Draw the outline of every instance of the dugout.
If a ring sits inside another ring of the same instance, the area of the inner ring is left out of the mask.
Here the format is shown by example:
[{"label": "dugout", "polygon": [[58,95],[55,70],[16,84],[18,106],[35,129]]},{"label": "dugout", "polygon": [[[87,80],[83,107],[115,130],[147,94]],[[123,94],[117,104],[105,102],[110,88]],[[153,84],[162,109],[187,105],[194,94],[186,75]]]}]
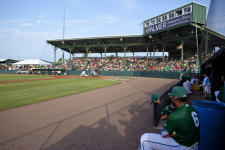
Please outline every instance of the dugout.
[{"label": "dugout", "polygon": [[215,98],[214,92],[220,89],[221,85],[221,78],[222,74],[225,74],[225,60],[224,62],[225,56],[225,47],[220,49],[215,53],[215,54],[204,63],[202,64],[201,68],[202,74],[205,73],[209,75],[211,83],[211,87],[212,99],[216,99]]},{"label": "dugout", "polygon": [[31,74],[35,74],[48,75],[65,75],[63,74],[67,71],[64,69],[46,69],[36,68],[32,68],[31,70]]}]

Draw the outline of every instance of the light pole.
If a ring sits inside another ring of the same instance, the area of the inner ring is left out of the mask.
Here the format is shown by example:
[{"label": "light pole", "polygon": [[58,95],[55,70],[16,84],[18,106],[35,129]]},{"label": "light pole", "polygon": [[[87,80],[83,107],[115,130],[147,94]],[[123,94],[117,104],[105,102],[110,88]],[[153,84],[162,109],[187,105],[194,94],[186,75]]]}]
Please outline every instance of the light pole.
[{"label": "light pole", "polygon": [[196,36],[196,41],[197,55],[197,71],[199,74],[199,67],[200,69],[199,64],[199,52],[198,39],[198,34],[197,23],[197,19],[195,15],[195,23],[196,27],[195,25],[196,32],[195,30]]},{"label": "light pole", "polygon": [[[65,0],[63,0],[63,23],[62,36],[63,40],[64,39],[64,35],[65,21]],[[62,50],[62,61],[64,64],[64,50]],[[64,41],[63,42],[64,44]]]}]

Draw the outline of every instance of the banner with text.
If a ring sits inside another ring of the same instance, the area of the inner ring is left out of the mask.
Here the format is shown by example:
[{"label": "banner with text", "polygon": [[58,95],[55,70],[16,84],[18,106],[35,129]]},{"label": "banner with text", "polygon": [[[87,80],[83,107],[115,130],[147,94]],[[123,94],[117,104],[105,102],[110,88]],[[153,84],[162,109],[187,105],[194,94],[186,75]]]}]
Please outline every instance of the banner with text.
[{"label": "banner with text", "polygon": [[191,22],[190,21],[191,17],[190,12],[189,14],[183,15],[169,20],[153,25],[150,26],[145,28],[144,31],[145,34],[149,34],[160,31],[164,30],[177,26]]}]

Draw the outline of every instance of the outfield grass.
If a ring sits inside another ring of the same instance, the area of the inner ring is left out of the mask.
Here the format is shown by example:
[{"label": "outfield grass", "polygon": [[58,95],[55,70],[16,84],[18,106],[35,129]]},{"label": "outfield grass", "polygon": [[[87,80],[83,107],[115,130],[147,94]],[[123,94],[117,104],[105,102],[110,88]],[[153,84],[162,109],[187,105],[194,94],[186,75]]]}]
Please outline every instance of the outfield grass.
[{"label": "outfield grass", "polygon": [[48,100],[64,96],[70,95],[87,91],[105,87],[113,85],[120,83],[121,82],[115,81],[107,80],[95,78],[97,79],[74,78],[76,79],[63,79],[47,80],[43,80],[28,82],[24,82],[8,83],[0,84],[0,110],[4,110],[17,107]]},{"label": "outfield grass", "polygon": [[0,74],[0,81],[4,81],[17,80],[24,80],[37,79],[41,79],[52,78],[51,76],[47,76],[46,74],[46,76],[42,75],[24,75],[10,74]]}]

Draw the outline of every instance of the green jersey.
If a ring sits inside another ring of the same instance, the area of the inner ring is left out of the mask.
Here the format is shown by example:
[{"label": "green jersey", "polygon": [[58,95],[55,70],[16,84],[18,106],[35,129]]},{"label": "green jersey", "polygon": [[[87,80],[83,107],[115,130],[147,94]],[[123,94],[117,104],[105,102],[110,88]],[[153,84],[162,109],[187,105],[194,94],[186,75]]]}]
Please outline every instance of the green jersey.
[{"label": "green jersey", "polygon": [[172,134],[175,130],[175,137],[173,137],[177,143],[182,144],[180,145],[188,146],[188,147],[199,141],[200,136],[199,119],[196,110],[191,106],[187,104],[185,104],[181,106],[178,109],[170,114],[166,123],[164,127],[167,132],[168,130],[169,134]]},{"label": "green jersey", "polygon": [[220,91],[218,95],[218,99],[223,102],[225,102],[225,98],[224,94],[225,94],[224,90],[224,86],[223,85],[220,89]]}]

